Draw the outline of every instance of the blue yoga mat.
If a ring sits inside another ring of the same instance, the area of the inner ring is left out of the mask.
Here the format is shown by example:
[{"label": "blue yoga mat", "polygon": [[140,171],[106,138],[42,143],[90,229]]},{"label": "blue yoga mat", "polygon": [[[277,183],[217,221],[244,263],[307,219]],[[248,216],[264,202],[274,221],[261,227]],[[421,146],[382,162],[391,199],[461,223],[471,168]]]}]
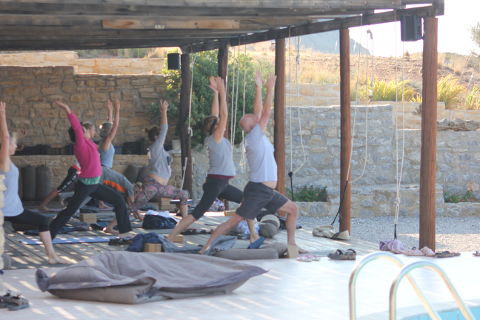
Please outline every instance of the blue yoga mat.
[{"label": "blue yoga mat", "polygon": [[[85,237],[60,237],[60,236],[53,239],[53,244],[62,244],[85,243],[91,243],[108,242],[111,238],[115,238],[115,236],[111,236]],[[18,241],[22,242],[21,243],[29,245],[41,245],[42,243],[40,240],[36,239],[23,239]]]}]

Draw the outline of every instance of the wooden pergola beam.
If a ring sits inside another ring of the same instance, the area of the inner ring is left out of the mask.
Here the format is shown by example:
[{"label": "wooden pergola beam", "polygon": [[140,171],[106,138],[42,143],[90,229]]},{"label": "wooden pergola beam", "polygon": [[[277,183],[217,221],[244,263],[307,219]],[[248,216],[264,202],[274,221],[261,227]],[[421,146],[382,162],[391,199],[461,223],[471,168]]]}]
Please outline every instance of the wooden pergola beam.
[{"label": "wooden pergola beam", "polygon": [[435,243],[436,199],[435,193],[436,175],[436,149],[437,117],[437,79],[438,57],[437,47],[438,35],[438,19],[434,17],[426,17],[424,20],[424,34],[422,86],[422,112],[421,135],[421,153],[420,176],[420,202],[419,247],[427,246],[435,251]]},{"label": "wooden pergola beam", "polygon": [[275,73],[277,77],[275,85],[274,106],[274,153],[277,165],[277,185],[276,190],[285,195],[285,90],[286,86],[285,63],[285,38],[280,39],[276,39],[275,44]]},{"label": "wooden pergola beam", "polygon": [[181,55],[181,83],[180,100],[178,124],[180,133],[181,155],[181,159],[182,169],[185,168],[182,172],[184,172],[184,180],[183,189],[189,191],[190,195],[192,194],[192,186],[193,182],[192,175],[192,166],[191,143],[191,139],[188,124],[188,119],[190,116],[191,89],[192,81],[192,75],[190,67],[190,56],[187,52]]},{"label": "wooden pergola beam", "polygon": [[[366,14],[359,16],[335,19],[331,20],[305,24],[300,26],[293,26],[289,28],[285,28],[260,32],[245,36],[240,36],[230,40],[224,40],[232,46],[242,45],[265,41],[269,41],[278,38],[284,38],[307,35],[310,34],[338,30],[344,28],[348,28],[399,21],[402,14],[406,14],[422,16],[435,16],[437,13],[437,8],[432,5],[427,7],[422,7],[407,9],[371,14]],[[191,52],[196,52],[214,49],[218,47],[218,42],[203,41],[202,43],[196,44],[192,42],[190,48]]]},{"label": "wooden pergola beam", "polygon": [[352,141],[351,123],[350,70],[350,45],[349,28],[340,29],[340,113],[341,143],[340,158],[340,205],[341,209],[340,214],[340,231],[350,231],[351,192],[351,173],[350,168]]}]

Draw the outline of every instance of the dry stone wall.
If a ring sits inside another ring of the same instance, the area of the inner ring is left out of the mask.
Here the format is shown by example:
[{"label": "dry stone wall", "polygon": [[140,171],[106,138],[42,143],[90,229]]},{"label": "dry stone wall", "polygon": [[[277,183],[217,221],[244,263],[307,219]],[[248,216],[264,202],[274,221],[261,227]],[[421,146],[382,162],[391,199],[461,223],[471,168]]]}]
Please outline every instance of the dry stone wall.
[{"label": "dry stone wall", "polygon": [[[353,151],[351,168],[352,176],[352,216],[393,215],[396,201],[396,178],[401,166],[402,150],[404,145],[404,160],[400,193],[401,204],[400,211],[401,215],[418,215],[421,135],[420,129],[395,130],[394,118],[395,112],[393,105],[354,106],[352,112],[353,137]],[[302,214],[318,216],[333,216],[339,207],[340,143],[340,113],[338,105],[329,107],[289,107],[286,111],[286,178],[289,186],[288,173],[292,168],[295,187],[310,185],[321,187],[327,186],[329,202],[321,204],[299,203]],[[437,178],[436,195],[437,213],[454,216],[475,214],[476,204],[451,205],[443,201],[443,192],[463,194],[470,189],[476,198],[480,200],[480,131],[465,132],[439,131],[437,138]],[[205,150],[198,150],[194,153],[195,197],[201,197],[201,188],[206,172],[208,161]],[[238,175],[231,182],[241,188],[247,183],[247,169],[243,150],[240,146],[235,149],[234,155]],[[398,149],[398,168],[396,164],[397,153]]]},{"label": "dry stone wall", "polygon": [[75,74],[72,67],[0,67],[0,96],[7,104],[7,116],[10,129],[24,129],[26,134],[22,142],[26,145],[46,144],[55,147],[63,146],[69,143],[67,132],[69,124],[63,112],[57,107],[53,105],[53,101],[60,99],[69,104],[82,121],[90,121],[98,125],[105,121],[108,116],[104,105],[108,99],[119,99],[121,103],[121,113],[120,126],[114,144],[118,145],[128,141],[136,141],[144,136],[144,128],[152,125],[150,118],[146,111],[147,105],[158,100],[165,91],[164,77],[157,75],[120,76],[114,75],[97,75]]}]

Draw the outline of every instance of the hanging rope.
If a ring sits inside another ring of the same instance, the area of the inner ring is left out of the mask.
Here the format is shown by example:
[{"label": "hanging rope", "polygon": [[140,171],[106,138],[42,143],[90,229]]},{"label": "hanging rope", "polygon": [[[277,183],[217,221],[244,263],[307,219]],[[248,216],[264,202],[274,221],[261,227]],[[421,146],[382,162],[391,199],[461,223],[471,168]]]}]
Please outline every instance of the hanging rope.
[{"label": "hanging rope", "polygon": [[[245,43],[244,47],[244,51],[243,70],[243,99],[242,112],[242,116],[245,115],[246,109],[246,72],[247,74],[246,68],[247,46]],[[246,158],[245,134],[245,133],[242,129],[241,131],[242,136],[241,149],[242,149],[240,166],[243,170],[245,168]]]}]

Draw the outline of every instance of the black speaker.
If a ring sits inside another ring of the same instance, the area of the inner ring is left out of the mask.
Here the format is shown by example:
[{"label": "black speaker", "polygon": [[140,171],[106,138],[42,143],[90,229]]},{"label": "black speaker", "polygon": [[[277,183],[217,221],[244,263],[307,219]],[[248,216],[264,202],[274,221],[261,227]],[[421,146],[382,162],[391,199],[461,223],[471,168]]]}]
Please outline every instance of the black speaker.
[{"label": "black speaker", "polygon": [[422,18],[418,16],[412,15],[403,15],[400,17],[401,27],[401,41],[416,41],[422,39],[423,32],[422,31]]},{"label": "black speaker", "polygon": [[179,70],[180,68],[180,54],[178,53],[168,53],[167,56],[167,62],[168,70]]}]

